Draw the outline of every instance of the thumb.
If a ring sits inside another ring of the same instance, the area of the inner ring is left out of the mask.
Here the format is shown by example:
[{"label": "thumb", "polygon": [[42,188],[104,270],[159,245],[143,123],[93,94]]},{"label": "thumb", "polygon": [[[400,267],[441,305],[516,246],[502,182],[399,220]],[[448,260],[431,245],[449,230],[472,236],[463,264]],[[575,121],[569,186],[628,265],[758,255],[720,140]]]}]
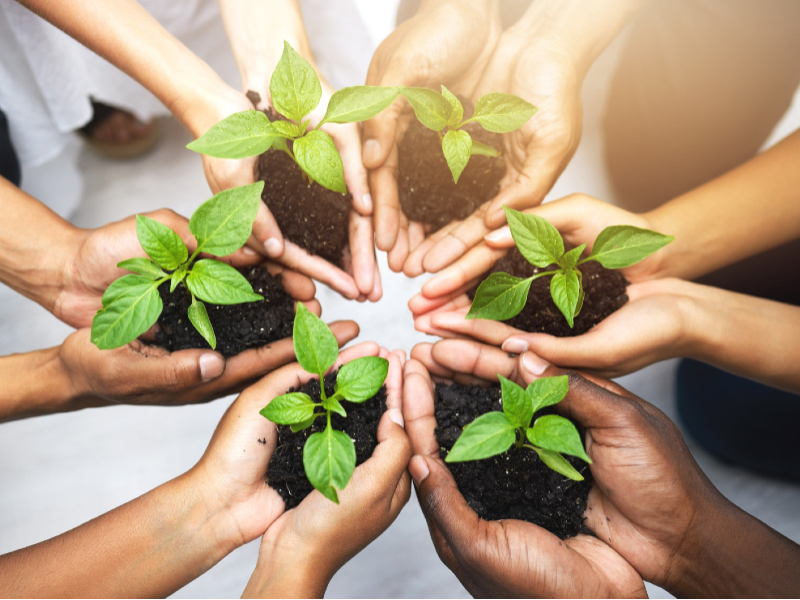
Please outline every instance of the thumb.
[{"label": "thumb", "polygon": [[401,110],[399,97],[386,109],[371,119],[363,123],[363,136],[362,161],[365,168],[373,170],[379,168],[386,162],[396,141],[398,122]]},{"label": "thumb", "polygon": [[[579,336],[561,338],[542,333],[535,333],[514,335],[506,339],[502,345],[503,351],[516,354],[526,353],[530,355],[525,359],[533,373],[537,368],[544,369],[549,363],[572,367],[576,367],[592,369],[603,365],[598,361],[603,359],[607,350],[607,339],[605,345],[602,336],[595,336],[591,331]],[[534,366],[535,360],[540,362]]]},{"label": "thumb", "polygon": [[221,354],[208,350],[182,350],[158,357],[146,357],[139,361],[135,370],[131,371],[132,376],[143,382],[147,382],[147,386],[160,391],[171,391],[178,392],[200,384],[209,382],[219,377],[225,372],[226,362]]}]

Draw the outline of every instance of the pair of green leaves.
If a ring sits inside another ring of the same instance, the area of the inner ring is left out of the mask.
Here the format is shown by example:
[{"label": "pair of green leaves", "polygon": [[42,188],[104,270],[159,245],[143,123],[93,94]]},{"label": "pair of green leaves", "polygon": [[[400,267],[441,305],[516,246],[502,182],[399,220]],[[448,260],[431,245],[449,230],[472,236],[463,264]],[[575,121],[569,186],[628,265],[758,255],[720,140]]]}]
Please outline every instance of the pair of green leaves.
[{"label": "pair of green leaves", "polygon": [[408,101],[420,123],[430,129],[440,132],[447,128],[446,132],[442,137],[442,147],[445,158],[456,183],[472,155],[499,156],[499,152],[492,147],[472,139],[468,132],[460,128],[470,122],[477,122],[486,130],[497,133],[506,133],[516,130],[527,122],[536,112],[536,107],[516,96],[503,93],[489,93],[479,99],[472,116],[464,121],[464,108],[460,100],[443,85],[441,94],[427,88],[405,87],[400,88],[400,94]]},{"label": "pair of green leaves", "polygon": [[542,269],[556,264],[557,269],[541,272],[529,278],[518,278],[505,273],[493,273],[479,285],[467,319],[481,318],[497,320],[507,320],[517,315],[524,308],[532,282],[541,277],[552,276],[550,290],[553,301],[565,317],[570,327],[574,326],[574,319],[579,313],[583,305],[585,294],[582,283],[582,275],[578,267],[587,262],[595,260],[608,269],[626,268],[641,261],[673,241],[675,237],[628,225],[609,226],[602,231],[596,239],[590,256],[581,259],[586,243],[566,252],[561,234],[549,222],[541,217],[504,207],[508,223],[517,248],[529,263]]},{"label": "pair of green leaves", "polygon": [[110,349],[122,346],[136,339],[154,325],[164,308],[157,288],[169,280],[171,292],[183,281],[192,296],[192,303],[188,310],[188,318],[212,348],[216,348],[216,338],[203,301],[220,305],[235,304],[262,300],[249,283],[237,270],[225,263],[211,259],[194,260],[202,252],[218,256],[226,256],[241,248],[249,237],[257,213],[264,182],[222,191],[200,206],[191,217],[188,228],[197,241],[197,247],[191,257],[182,239],[173,230],[159,222],[140,215],[136,217],[137,237],[148,258],[134,258],[120,262],[117,266],[135,273],[118,278],[105,291],[102,300],[103,308],[94,316],[90,338],[99,349]]},{"label": "pair of green leaves", "polygon": [[572,422],[557,415],[548,415],[537,418],[531,426],[531,420],[540,409],[557,404],[568,394],[568,376],[541,378],[534,381],[525,389],[499,375],[500,380],[503,410],[485,413],[466,426],[446,458],[446,462],[458,462],[485,459],[505,452],[514,445],[529,448],[535,451],[547,466],[566,477],[578,481],[583,480],[583,476],[564,458],[562,454],[575,456],[591,464],[591,460],[586,454],[578,431]]},{"label": "pair of green leaves", "polygon": [[346,193],[342,160],[331,137],[318,128],[327,123],[347,123],[363,121],[372,118],[391,104],[398,95],[398,89],[372,86],[356,86],[341,89],[331,97],[325,116],[315,129],[307,132],[308,122],[305,118],[318,106],[321,96],[321,85],[314,68],[285,41],[284,50],[271,79],[269,88],[274,109],[289,120],[271,122],[263,112],[252,110],[233,114],[216,124],[198,139],[187,145],[190,150],[218,158],[237,159],[259,155],[272,148],[285,152],[295,161],[310,180],[339,193]]},{"label": "pair of green leaves", "polygon": [[345,488],[355,468],[356,454],[354,443],[346,433],[334,429],[331,424],[331,414],[335,412],[343,417],[348,416],[341,402],[363,403],[375,396],[383,385],[388,373],[388,360],[378,357],[364,357],[343,365],[338,372],[333,395],[327,396],[324,387],[324,373],[335,364],[338,353],[338,344],[334,335],[324,322],[304,307],[303,303],[298,305],[293,327],[293,340],[296,357],[304,370],[318,376],[320,381],[320,401],[316,402],[307,394],[300,392],[291,392],[275,398],[259,413],[274,423],[289,426],[296,432],[312,426],[317,417],[325,416],[327,420],[325,430],[309,435],[303,450],[303,462],[307,478],[313,486],[331,500],[338,503],[338,491]]}]

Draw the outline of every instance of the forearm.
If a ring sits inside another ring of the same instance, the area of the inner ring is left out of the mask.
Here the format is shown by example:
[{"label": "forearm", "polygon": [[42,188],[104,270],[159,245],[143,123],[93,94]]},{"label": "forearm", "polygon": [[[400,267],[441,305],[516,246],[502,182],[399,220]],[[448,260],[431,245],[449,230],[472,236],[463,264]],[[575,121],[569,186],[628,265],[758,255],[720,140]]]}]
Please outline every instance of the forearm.
[{"label": "forearm", "polygon": [[663,262],[665,269],[660,275],[692,279],[800,237],[800,171],[797,167],[800,156],[800,130],[773,147],[729,172],[675,199],[645,215],[655,229],[675,236],[675,241],[666,248]]},{"label": "forearm", "polygon": [[222,514],[209,508],[188,475],[184,475],[159,487],[152,491],[77,528],[50,540],[0,557],[0,597],[167,597],[209,569],[233,549],[229,539],[221,533],[226,529]]},{"label": "forearm", "polygon": [[225,84],[213,70],[166,30],[134,0],[67,0],[56,2],[45,0],[20,0],[24,5],[116,66],[147,88],[195,135],[200,135],[218,120],[219,105],[229,102],[235,104],[235,91]]},{"label": "forearm", "polygon": [[79,230],[63,219],[44,205],[0,176],[0,197],[3,207],[3,216],[0,220],[0,281],[51,311],[63,284],[65,263]]},{"label": "forearm", "polygon": [[686,311],[687,330],[691,332],[687,337],[687,355],[726,370],[791,392],[800,393],[800,371],[796,368],[800,357],[800,307],[798,307],[696,284],[686,284],[692,286],[692,299],[684,305],[689,307]]}]

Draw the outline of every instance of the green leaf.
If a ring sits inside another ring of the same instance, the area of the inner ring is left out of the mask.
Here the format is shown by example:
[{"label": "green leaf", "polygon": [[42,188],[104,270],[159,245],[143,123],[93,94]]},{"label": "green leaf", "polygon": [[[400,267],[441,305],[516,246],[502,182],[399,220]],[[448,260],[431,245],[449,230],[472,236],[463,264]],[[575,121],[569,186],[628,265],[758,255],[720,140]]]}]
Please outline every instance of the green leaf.
[{"label": "green leaf", "polygon": [[168,227],[159,222],[137,214],[136,222],[137,237],[142,247],[151,259],[163,269],[175,270],[188,259],[188,251],[185,244],[177,234]]},{"label": "green leaf", "polygon": [[188,309],[188,316],[190,321],[205,340],[208,342],[212,349],[216,349],[216,337],[205,306],[203,303],[193,296],[192,303]]},{"label": "green leaf", "polygon": [[500,152],[491,146],[483,143],[473,139],[471,153],[473,155],[479,155],[491,157],[498,157],[502,154]]},{"label": "green leaf", "polygon": [[152,280],[154,281],[169,276],[165,272],[152,261],[144,258],[134,258],[132,259],[125,260],[117,264],[117,267],[127,270]]},{"label": "green leaf", "polygon": [[470,319],[481,318],[497,320],[507,320],[517,315],[524,308],[533,278],[521,279],[502,272],[492,274],[480,284],[476,292],[471,306],[466,318]]},{"label": "green leaf", "polygon": [[318,489],[323,495],[334,503],[339,504],[338,494],[335,488],[331,487],[326,487],[324,488],[320,488]]},{"label": "green leaf", "polygon": [[443,85],[441,87],[442,95],[450,105],[452,111],[448,120],[447,124],[452,127],[459,125],[463,118],[464,109],[462,104],[458,98]]},{"label": "green leaf", "polygon": [[674,240],[674,236],[668,236],[657,232],[628,225],[609,226],[600,232],[594,244],[590,258],[598,261],[603,266],[609,269],[618,269],[627,267],[639,262],[670,243]]},{"label": "green leaf", "polygon": [[99,349],[113,349],[129,343],[144,333],[155,323],[163,308],[160,296],[157,290],[157,284],[148,278],[136,275],[126,275],[112,283],[103,296],[103,309],[97,312],[92,322],[91,340]]},{"label": "green leaf", "polygon": [[[577,306],[575,310],[575,316],[577,317],[580,313],[583,307],[585,298],[585,291],[581,283],[580,293]],[[582,277],[579,271],[579,279],[582,283]]]},{"label": "green leaf", "polygon": [[536,112],[536,107],[524,100],[516,96],[508,94],[495,92],[487,94],[480,98],[470,121],[477,121],[486,130],[497,133],[505,133],[513,131],[525,124]]},{"label": "green leaf", "polygon": [[503,412],[506,416],[509,422],[521,429],[525,429],[529,427],[534,413],[531,399],[524,389],[515,383],[498,374],[499,379],[501,384]]},{"label": "green leaf", "polygon": [[244,276],[228,264],[212,259],[204,259],[196,262],[193,266],[186,279],[186,286],[193,295],[206,302],[219,305],[230,305],[263,300],[263,296],[254,293],[251,285]]},{"label": "green leaf", "polygon": [[272,145],[275,139],[269,120],[263,112],[255,110],[249,110],[233,114],[218,122],[201,136],[186,146],[190,150],[209,156],[228,159],[239,159],[258,155],[268,150]]},{"label": "green leaf", "polygon": [[227,256],[242,247],[250,236],[260,203],[264,182],[259,182],[222,191],[201,205],[193,214],[189,223],[189,229],[198,241],[198,250],[217,256]]},{"label": "green leaf", "polygon": [[273,106],[280,114],[299,123],[302,119],[316,108],[321,98],[321,85],[318,77],[312,66],[290,46],[285,40],[282,55],[272,75],[269,88],[272,99]]},{"label": "green leaf", "polygon": [[339,503],[334,489],[332,495],[324,491],[333,488],[344,489],[349,481],[355,468],[356,458],[355,446],[349,436],[328,426],[323,432],[312,434],[306,441],[303,452],[303,461],[306,475],[310,483],[333,501]]},{"label": "green leaf", "polygon": [[300,423],[292,424],[290,427],[292,432],[297,432],[308,428],[312,426],[316,417],[322,415],[315,415],[309,419]]},{"label": "green leaf", "polygon": [[534,448],[543,463],[553,470],[570,479],[576,481],[581,481],[585,479],[561,454],[540,448]]},{"label": "green leaf", "polygon": [[500,454],[509,449],[516,439],[515,425],[510,422],[504,413],[494,411],[481,415],[464,428],[462,433],[446,457],[446,462],[457,462],[483,459]]},{"label": "green leaf", "polygon": [[310,132],[306,135],[294,141],[293,146],[294,155],[298,164],[310,178],[326,188],[343,194],[347,192],[345,184],[342,160],[331,137],[325,132],[316,130]]},{"label": "green leaf", "polygon": [[566,418],[556,415],[547,415],[537,419],[532,427],[526,430],[527,439],[534,445],[543,449],[567,454],[578,457],[590,464],[591,460],[585,452],[582,441],[575,425]]},{"label": "green leaf", "polygon": [[570,327],[574,327],[574,320],[580,298],[581,287],[578,275],[574,268],[566,271],[561,271],[555,274],[551,281],[550,291],[554,302],[565,317]]},{"label": "green leaf", "polygon": [[283,139],[293,139],[302,135],[299,126],[291,121],[278,120],[271,122],[270,126],[273,131]]},{"label": "green leaf", "polygon": [[422,125],[435,131],[441,131],[446,127],[452,111],[450,103],[440,94],[427,88],[413,87],[400,87],[400,94],[410,103],[417,119]]},{"label": "green leaf", "polygon": [[449,130],[444,136],[442,140],[442,147],[445,158],[453,176],[454,182],[457,183],[460,176],[464,169],[467,165],[471,156],[472,140],[468,132],[461,130]]},{"label": "green leaf", "polygon": [[[531,402],[534,414],[541,409],[548,406],[554,405],[561,401],[566,395],[569,389],[568,376],[564,375],[562,376],[546,377],[535,380],[528,385],[526,392]],[[526,427],[530,424],[530,420],[526,423]]]},{"label": "green leaf", "polygon": [[586,247],[586,243],[579,246],[565,253],[558,261],[559,266],[565,269],[573,269],[579,261],[582,254]]},{"label": "green leaf", "polygon": [[325,371],[333,365],[338,355],[338,343],[332,332],[321,319],[309,311],[302,303],[298,303],[293,326],[293,339],[295,353],[298,361],[305,371],[319,375],[322,381]]},{"label": "green leaf", "polygon": [[366,121],[372,118],[388,107],[396,99],[400,92],[399,88],[395,87],[365,86],[353,86],[343,88],[333,94],[328,104],[326,113],[320,124],[329,123],[346,123]]},{"label": "green leaf", "polygon": [[347,414],[345,410],[339,400],[331,397],[323,401],[323,404],[326,409],[336,413],[346,418]]},{"label": "green leaf", "polygon": [[183,265],[173,273],[170,277],[170,293],[174,292],[178,286],[185,278],[188,272],[186,267],[188,265]]},{"label": "green leaf", "polygon": [[309,427],[313,422],[315,409],[317,405],[307,394],[298,392],[292,392],[276,397],[265,407],[259,413],[274,423],[281,425],[291,425],[309,423]]},{"label": "green leaf", "polygon": [[386,359],[379,357],[363,357],[354,360],[342,366],[338,373],[335,389],[339,395],[350,402],[361,403],[375,396],[383,385],[388,373],[389,364]]},{"label": "green leaf", "polygon": [[516,245],[522,255],[533,265],[542,268],[558,262],[564,252],[564,244],[560,233],[544,218],[522,212],[503,206],[511,232]]}]

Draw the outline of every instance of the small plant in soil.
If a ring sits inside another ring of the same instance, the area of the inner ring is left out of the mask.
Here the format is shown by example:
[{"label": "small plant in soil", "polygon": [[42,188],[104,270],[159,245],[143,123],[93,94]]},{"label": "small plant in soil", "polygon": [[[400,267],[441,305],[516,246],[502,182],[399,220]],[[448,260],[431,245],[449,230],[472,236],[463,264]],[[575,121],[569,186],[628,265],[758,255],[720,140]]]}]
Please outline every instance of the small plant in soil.
[{"label": "small plant in soil", "polygon": [[622,269],[638,263],[673,241],[674,237],[649,230],[627,225],[610,226],[601,231],[596,239],[590,256],[581,259],[586,243],[565,252],[564,242],[559,232],[546,219],[504,207],[510,229],[517,248],[524,258],[534,267],[545,268],[555,264],[555,268],[537,273],[527,278],[519,278],[503,272],[493,273],[477,287],[467,319],[480,318],[498,320],[508,320],[519,314],[526,304],[531,285],[536,279],[551,276],[550,295],[572,329],[576,317],[583,307],[585,295],[580,266],[595,260],[606,269]]},{"label": "small plant in soil", "polygon": [[574,424],[566,418],[552,414],[541,416],[530,423],[539,410],[556,404],[564,398],[568,391],[568,376],[541,378],[532,382],[526,389],[499,375],[502,397],[502,411],[493,411],[483,414],[467,425],[445,459],[447,463],[479,460],[502,454],[512,447],[535,451],[544,464],[567,478],[577,481],[583,481],[583,477],[564,457],[562,453],[577,457],[588,463],[592,462],[586,454],[579,434]]},{"label": "small plant in soil", "polygon": [[359,404],[371,399],[380,391],[388,373],[388,360],[378,357],[365,357],[354,360],[341,367],[337,374],[333,395],[327,395],[324,383],[325,373],[334,363],[338,355],[338,345],[335,337],[324,322],[306,309],[302,304],[298,304],[293,331],[294,348],[299,364],[308,372],[319,376],[320,401],[316,402],[308,394],[301,392],[290,392],[275,398],[260,412],[264,417],[279,425],[289,425],[294,433],[311,427],[317,418],[326,418],[325,430],[309,435],[303,449],[303,464],[308,481],[326,497],[334,502],[339,503],[337,490],[345,489],[356,466],[356,449],[352,439],[345,432],[334,429],[331,422],[333,413],[347,417],[342,401]]},{"label": "small plant in soil", "polygon": [[479,99],[470,118],[464,119],[464,108],[460,100],[444,86],[441,86],[442,94],[428,88],[408,87],[400,87],[400,93],[410,104],[418,121],[426,127],[439,133],[444,156],[452,174],[454,183],[458,182],[472,155],[495,157],[500,155],[499,151],[491,146],[473,139],[463,127],[474,121],[491,133],[509,133],[524,125],[536,112],[536,107],[516,96],[503,93],[489,93]]},{"label": "small plant in soil", "polygon": [[315,128],[308,130],[309,124],[308,116],[319,104],[321,97],[321,85],[314,68],[285,41],[283,53],[271,78],[269,87],[274,109],[285,119],[271,121],[264,112],[253,110],[236,113],[220,121],[199,138],[186,146],[191,150],[217,158],[238,159],[260,155],[272,148],[285,153],[298,165],[310,182],[315,182],[332,191],[346,193],[342,160],[331,137],[319,128],[326,123],[347,123],[364,121],[373,117],[390,105],[398,95],[400,89],[372,86],[354,86],[341,89],[332,95],[325,115]]},{"label": "small plant in soil", "polygon": [[91,340],[99,349],[110,349],[122,346],[136,339],[156,323],[163,309],[163,303],[158,288],[169,281],[171,294],[182,282],[192,295],[187,317],[212,348],[216,348],[216,338],[204,302],[222,305],[231,305],[262,300],[242,274],[226,263],[213,259],[196,259],[202,253],[218,256],[227,256],[242,247],[249,237],[257,213],[263,182],[221,192],[200,206],[191,217],[188,227],[197,240],[197,248],[190,256],[186,246],[178,234],[159,222],[140,215],[136,217],[137,238],[149,258],[132,258],[119,263],[118,267],[134,272],[115,280],[105,291],[102,298],[103,307],[95,316],[92,323]]}]

